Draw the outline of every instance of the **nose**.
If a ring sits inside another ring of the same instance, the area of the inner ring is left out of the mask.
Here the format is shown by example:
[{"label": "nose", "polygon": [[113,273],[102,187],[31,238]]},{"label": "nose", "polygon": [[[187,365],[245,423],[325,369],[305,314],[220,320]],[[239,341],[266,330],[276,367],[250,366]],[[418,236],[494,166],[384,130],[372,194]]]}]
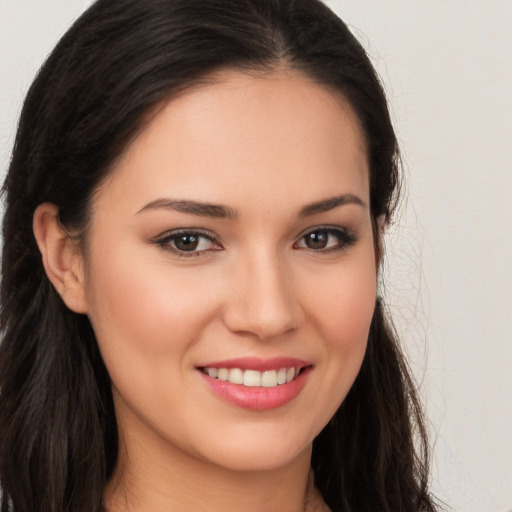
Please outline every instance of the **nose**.
[{"label": "nose", "polygon": [[303,315],[299,300],[294,290],[295,286],[293,274],[284,261],[275,255],[263,255],[249,259],[243,258],[232,268],[230,292],[230,296],[224,308],[224,322],[228,329],[239,334],[252,335],[262,340],[271,340],[297,329],[301,324]]}]

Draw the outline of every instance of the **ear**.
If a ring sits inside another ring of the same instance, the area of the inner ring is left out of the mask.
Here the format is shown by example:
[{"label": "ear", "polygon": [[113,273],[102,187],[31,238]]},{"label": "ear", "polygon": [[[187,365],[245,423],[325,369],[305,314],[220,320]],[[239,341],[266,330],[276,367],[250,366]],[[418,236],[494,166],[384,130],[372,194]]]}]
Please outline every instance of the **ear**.
[{"label": "ear", "polygon": [[87,313],[87,305],[85,293],[84,280],[83,260],[76,242],[65,232],[58,219],[58,208],[52,203],[43,203],[35,210],[33,218],[33,230],[42,258],[45,271],[49,279],[67,306],[76,313]]}]

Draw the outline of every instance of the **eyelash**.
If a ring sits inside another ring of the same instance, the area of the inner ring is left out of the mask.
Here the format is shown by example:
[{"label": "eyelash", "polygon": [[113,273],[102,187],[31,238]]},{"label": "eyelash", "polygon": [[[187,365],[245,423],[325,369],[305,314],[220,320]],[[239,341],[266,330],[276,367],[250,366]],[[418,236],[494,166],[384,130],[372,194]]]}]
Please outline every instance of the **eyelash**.
[{"label": "eyelash", "polygon": [[[179,229],[167,233],[155,240],[155,243],[163,249],[172,253],[180,257],[195,257],[200,256],[209,251],[220,251],[224,249],[217,241],[215,236],[208,232],[195,229]],[[345,228],[330,226],[318,226],[303,233],[293,245],[293,249],[301,249],[318,254],[322,254],[346,250],[357,242],[357,238],[355,233],[348,232]],[[337,244],[331,247],[321,248],[303,247],[299,245],[307,236],[317,235],[322,234],[327,235],[327,244],[330,237],[335,237],[337,240]],[[197,239],[197,246],[191,251],[182,250],[176,247],[176,241],[182,238],[188,237]],[[199,250],[195,250],[201,244],[201,240],[205,240],[217,247]]]},{"label": "eyelash", "polygon": [[[357,241],[357,237],[355,233],[348,231],[344,228],[333,226],[317,226],[303,233],[299,238],[299,240],[294,244],[294,248],[307,250],[314,253],[321,254],[343,251],[354,245]],[[327,234],[327,243],[329,243],[329,237],[333,236],[337,239],[337,243],[333,247],[321,248],[298,247],[299,241],[303,241],[307,237],[318,233]]]},{"label": "eyelash", "polygon": [[[180,257],[195,257],[200,256],[205,252],[211,250],[217,251],[218,250],[222,250],[222,246],[218,243],[213,235],[205,231],[194,229],[178,229],[167,233],[160,238],[156,240],[156,244],[160,246],[161,248],[174,254]],[[183,238],[185,237],[196,238],[199,240],[198,244],[200,244],[202,239],[217,245],[217,248],[209,249],[187,251],[178,249],[175,245],[173,246],[179,238]]]}]

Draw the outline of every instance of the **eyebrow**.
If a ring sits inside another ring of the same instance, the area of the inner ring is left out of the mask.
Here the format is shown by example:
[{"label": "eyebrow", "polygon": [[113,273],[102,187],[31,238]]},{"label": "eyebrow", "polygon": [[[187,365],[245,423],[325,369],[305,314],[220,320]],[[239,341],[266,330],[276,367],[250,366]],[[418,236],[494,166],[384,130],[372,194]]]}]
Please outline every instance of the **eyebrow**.
[{"label": "eyebrow", "polygon": [[188,214],[217,218],[237,219],[238,213],[232,208],[221,205],[204,203],[195,201],[180,200],[176,200],[160,198],[153,201],[144,206],[144,207],[136,213],[138,214],[148,210],[164,208],[162,209],[169,209]]},{"label": "eyebrow", "polygon": [[[150,210],[157,209],[169,209],[188,214],[216,218],[222,218],[234,220],[239,218],[238,212],[234,209],[223,205],[184,200],[175,200],[163,198],[159,198],[145,205],[137,214]],[[305,205],[299,212],[299,217],[305,217],[329,211],[340,206],[351,204],[359,205],[364,208],[366,205],[360,198],[352,194],[344,194]]]},{"label": "eyebrow", "polygon": [[299,217],[305,217],[329,211],[337,207],[349,204],[354,204],[366,208],[366,203],[358,197],[352,194],[344,194],[316,202],[311,203],[305,206],[300,210]]}]

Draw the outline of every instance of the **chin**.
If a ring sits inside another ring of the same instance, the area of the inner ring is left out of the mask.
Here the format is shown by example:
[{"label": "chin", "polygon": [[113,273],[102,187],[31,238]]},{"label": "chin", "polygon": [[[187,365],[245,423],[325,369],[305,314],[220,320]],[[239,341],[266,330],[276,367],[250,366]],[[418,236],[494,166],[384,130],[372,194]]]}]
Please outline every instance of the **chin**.
[{"label": "chin", "polygon": [[244,472],[267,472],[277,470],[303,460],[309,465],[312,447],[312,440],[299,439],[292,436],[274,436],[261,433],[255,440],[252,435],[245,438],[230,439],[223,443],[219,443],[214,446],[212,442],[202,454],[202,459],[207,459],[212,463],[231,471]]},{"label": "chin", "polygon": [[307,460],[309,461],[311,450],[311,445],[299,452],[293,454],[285,453],[270,453],[259,451],[257,452],[249,450],[247,452],[235,454],[226,454],[216,463],[227,470],[237,472],[271,472],[279,470],[294,464],[299,460],[303,460],[303,454],[307,456]]}]

